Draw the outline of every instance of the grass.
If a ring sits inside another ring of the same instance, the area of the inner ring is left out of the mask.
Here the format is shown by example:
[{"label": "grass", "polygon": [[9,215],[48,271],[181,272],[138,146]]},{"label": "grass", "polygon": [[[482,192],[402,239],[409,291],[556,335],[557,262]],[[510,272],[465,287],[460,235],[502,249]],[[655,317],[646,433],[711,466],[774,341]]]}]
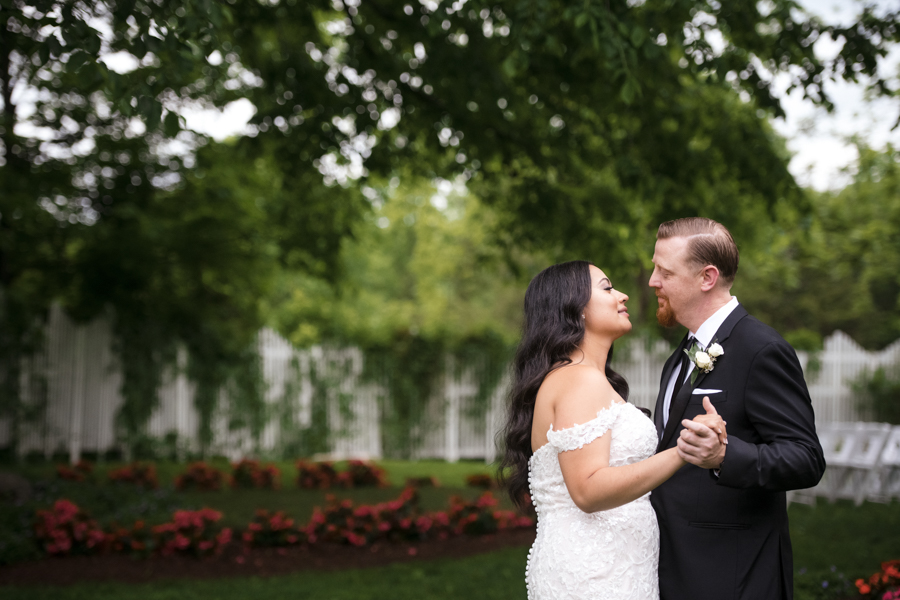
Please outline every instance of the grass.
[{"label": "grass", "polygon": [[118,600],[123,597],[132,600],[245,600],[249,598],[264,598],[268,600],[401,600],[477,598],[481,600],[502,600],[525,597],[524,571],[527,549],[517,548],[469,558],[396,565],[375,569],[363,569],[324,573],[309,572],[263,579],[256,578],[202,581],[177,581],[135,585],[113,584],[81,584],[65,587],[2,587],[0,593],[5,600]]},{"label": "grass", "polygon": [[[379,460],[373,462],[386,470],[389,482],[393,486],[402,487],[408,478],[435,477],[442,487],[461,488],[466,486],[466,476],[478,474],[493,474],[494,467],[481,461],[461,461],[454,463],[438,460],[405,461],[401,460]],[[2,469],[19,474],[31,480],[56,479],[56,463],[41,462],[16,465],[2,465]],[[176,477],[186,470],[187,464],[168,461],[155,461],[160,486],[173,486]],[[261,461],[266,464],[272,463],[281,471],[282,488],[296,488],[296,472],[295,461]],[[114,462],[94,463],[94,476],[97,481],[105,482],[110,471],[123,467],[126,463]],[[231,471],[231,464],[225,458],[213,458],[205,462],[228,475]],[[346,461],[336,461],[334,466],[341,471],[346,465]]]},{"label": "grass", "polygon": [[900,503],[882,504],[866,503],[857,508],[851,501],[839,501],[833,504],[820,499],[816,506],[792,505],[789,510],[794,556],[796,600],[813,600],[849,597],[856,589],[853,583],[857,578],[866,578],[877,570],[883,561],[900,558]]}]

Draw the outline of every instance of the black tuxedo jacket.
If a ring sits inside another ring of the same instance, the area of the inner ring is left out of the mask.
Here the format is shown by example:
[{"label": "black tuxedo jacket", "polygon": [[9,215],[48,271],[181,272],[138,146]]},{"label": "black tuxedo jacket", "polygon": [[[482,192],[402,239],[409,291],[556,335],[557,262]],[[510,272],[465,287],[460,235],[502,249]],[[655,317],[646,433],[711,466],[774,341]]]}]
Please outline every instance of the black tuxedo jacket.
[{"label": "black tuxedo jacket", "polygon": [[650,494],[657,514],[661,538],[659,571],[661,600],[788,600],[793,597],[792,564],[785,491],[816,486],[826,466],[814,424],[814,415],[802,370],[794,350],[778,333],[751,316],[740,304],[726,319],[714,337],[724,350],[709,373],[700,372],[693,386],[688,379],[672,402],[667,426],[662,429],[662,409],[666,386],[681,357],[685,339],[664,366],[655,414],[660,450],[675,447],[683,421],[704,413],[701,394],[691,393],[698,388],[721,391],[707,395],[727,424],[728,444],[718,478],[713,472],[688,464]]}]

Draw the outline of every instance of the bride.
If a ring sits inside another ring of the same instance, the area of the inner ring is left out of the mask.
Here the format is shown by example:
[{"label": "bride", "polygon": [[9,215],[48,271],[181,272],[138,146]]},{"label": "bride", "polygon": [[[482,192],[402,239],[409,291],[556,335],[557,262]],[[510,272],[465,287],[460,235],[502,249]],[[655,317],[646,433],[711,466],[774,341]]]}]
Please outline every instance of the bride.
[{"label": "bride", "polygon": [[[538,516],[537,536],[529,554],[526,576],[528,599],[658,600],[659,531],[648,493],[686,464],[673,448],[654,455],[658,440],[654,424],[636,406],[627,403],[628,384],[609,367],[613,341],[632,330],[624,294],[614,289],[608,277],[597,267],[583,260],[550,266],[535,277],[526,291],[524,333],[516,355],[511,402],[505,430],[506,451],[500,469],[507,474],[506,485],[514,502],[522,505],[529,490]],[[715,431],[725,441],[724,421],[713,413],[694,419]]]}]

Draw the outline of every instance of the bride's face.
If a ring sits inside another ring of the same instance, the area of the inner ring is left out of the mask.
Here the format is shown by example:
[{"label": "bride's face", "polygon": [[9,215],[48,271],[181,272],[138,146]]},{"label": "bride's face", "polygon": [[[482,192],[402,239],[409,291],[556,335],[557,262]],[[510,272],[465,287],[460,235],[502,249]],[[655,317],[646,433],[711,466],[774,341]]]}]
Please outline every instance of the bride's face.
[{"label": "bride's face", "polygon": [[584,311],[584,316],[586,333],[598,335],[609,336],[615,339],[629,332],[632,327],[626,307],[628,296],[614,288],[610,280],[603,271],[594,265],[590,265],[591,297]]}]

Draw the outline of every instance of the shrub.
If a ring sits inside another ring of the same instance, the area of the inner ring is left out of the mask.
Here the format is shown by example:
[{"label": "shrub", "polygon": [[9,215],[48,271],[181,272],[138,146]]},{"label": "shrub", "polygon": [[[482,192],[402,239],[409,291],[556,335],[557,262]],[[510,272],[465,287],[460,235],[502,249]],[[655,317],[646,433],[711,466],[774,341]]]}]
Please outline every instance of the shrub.
[{"label": "shrub", "polygon": [[201,461],[190,464],[185,472],[176,477],[175,484],[176,489],[181,490],[185,490],[194,489],[202,491],[217,491],[221,489],[223,478],[223,474],[218,470]]},{"label": "shrub", "polygon": [[442,539],[455,534],[483,534],[503,529],[532,526],[534,522],[532,518],[509,511],[494,510],[498,502],[488,491],[475,502],[467,502],[459,498],[452,498],[449,511],[422,514],[419,510],[418,494],[414,488],[406,488],[396,500],[374,505],[354,507],[350,500],[337,501],[332,495],[327,496],[325,509],[316,508],[306,530],[309,543],[324,542],[346,543],[360,547],[378,540],[407,540]]},{"label": "shrub", "polygon": [[88,515],[72,502],[66,499],[56,500],[51,510],[39,510],[36,514],[36,520],[34,528],[37,541],[46,552],[51,555],[89,554],[97,552],[103,549],[107,538],[94,520],[90,519]]},{"label": "shrub", "polygon": [[488,491],[473,502],[466,501],[456,495],[450,499],[450,508],[447,514],[452,531],[456,534],[465,533],[475,535],[495,532],[500,529],[530,526],[534,522],[531,517],[520,515],[512,511],[494,510],[498,503],[497,499]]},{"label": "shrub", "polygon": [[58,477],[65,480],[80,482],[92,476],[93,472],[93,464],[85,460],[80,460],[72,467],[65,465],[57,465],[56,469]]},{"label": "shrub", "polygon": [[306,489],[330,489],[337,481],[338,475],[331,462],[314,462],[306,461],[301,459],[296,462],[296,466],[298,471],[297,482],[299,488]]},{"label": "shrub", "polygon": [[220,552],[223,546],[231,540],[232,532],[230,528],[217,529],[213,526],[221,517],[221,512],[207,508],[196,511],[179,510],[174,513],[173,522],[155,526],[153,530],[158,550],[163,556],[175,554],[185,554],[199,556],[204,556]]},{"label": "shrub", "polygon": [[109,480],[113,482],[134,484],[145,489],[156,489],[159,487],[157,474],[155,465],[151,463],[135,462],[116,470],[111,471],[108,476]]},{"label": "shrub", "polygon": [[386,471],[371,462],[356,460],[351,460],[348,465],[348,469],[337,476],[337,483],[346,488],[361,487],[387,487]]},{"label": "shrub", "polygon": [[333,495],[326,496],[326,506],[324,510],[316,507],[306,530],[309,543],[324,542],[349,543],[358,547],[379,539],[407,539],[419,537],[414,523],[418,512],[418,494],[414,489],[408,488],[403,491],[398,499],[375,505],[354,507],[351,500],[337,501]]},{"label": "shrub", "polygon": [[231,479],[231,486],[235,489],[278,489],[280,486],[280,472],[276,466],[272,464],[262,466],[258,461],[249,459],[244,459],[232,465],[233,469]]},{"label": "shrub", "polygon": [[891,560],[881,564],[881,570],[872,575],[867,579],[858,579],[855,583],[861,598],[884,600],[900,600],[900,560]]},{"label": "shrub", "polygon": [[879,367],[874,372],[864,371],[860,375],[851,385],[853,390],[858,394],[858,405],[865,411],[871,411],[872,417],[875,421],[888,423],[896,425],[900,424],[900,404],[897,400],[900,395],[900,377],[893,375],[889,376],[883,367]]},{"label": "shrub", "polygon": [[284,511],[278,511],[273,514],[266,510],[257,510],[253,520],[243,534],[242,538],[245,545],[252,547],[279,547],[295,545],[306,541],[305,531],[298,529],[294,524],[294,520],[285,516]]},{"label": "shrub", "polygon": [[485,489],[491,489],[494,485],[494,480],[492,476],[487,474],[474,474],[466,477],[466,482],[467,486]]},{"label": "shrub", "polygon": [[157,541],[152,528],[146,526],[144,520],[137,520],[130,529],[122,527],[114,527],[108,536],[109,546],[112,551],[122,553],[126,553],[138,557],[146,557],[153,553],[157,547]]},{"label": "shrub", "polygon": [[405,484],[406,487],[422,488],[423,487],[440,487],[440,482],[435,476],[426,477],[411,477],[406,479]]}]

